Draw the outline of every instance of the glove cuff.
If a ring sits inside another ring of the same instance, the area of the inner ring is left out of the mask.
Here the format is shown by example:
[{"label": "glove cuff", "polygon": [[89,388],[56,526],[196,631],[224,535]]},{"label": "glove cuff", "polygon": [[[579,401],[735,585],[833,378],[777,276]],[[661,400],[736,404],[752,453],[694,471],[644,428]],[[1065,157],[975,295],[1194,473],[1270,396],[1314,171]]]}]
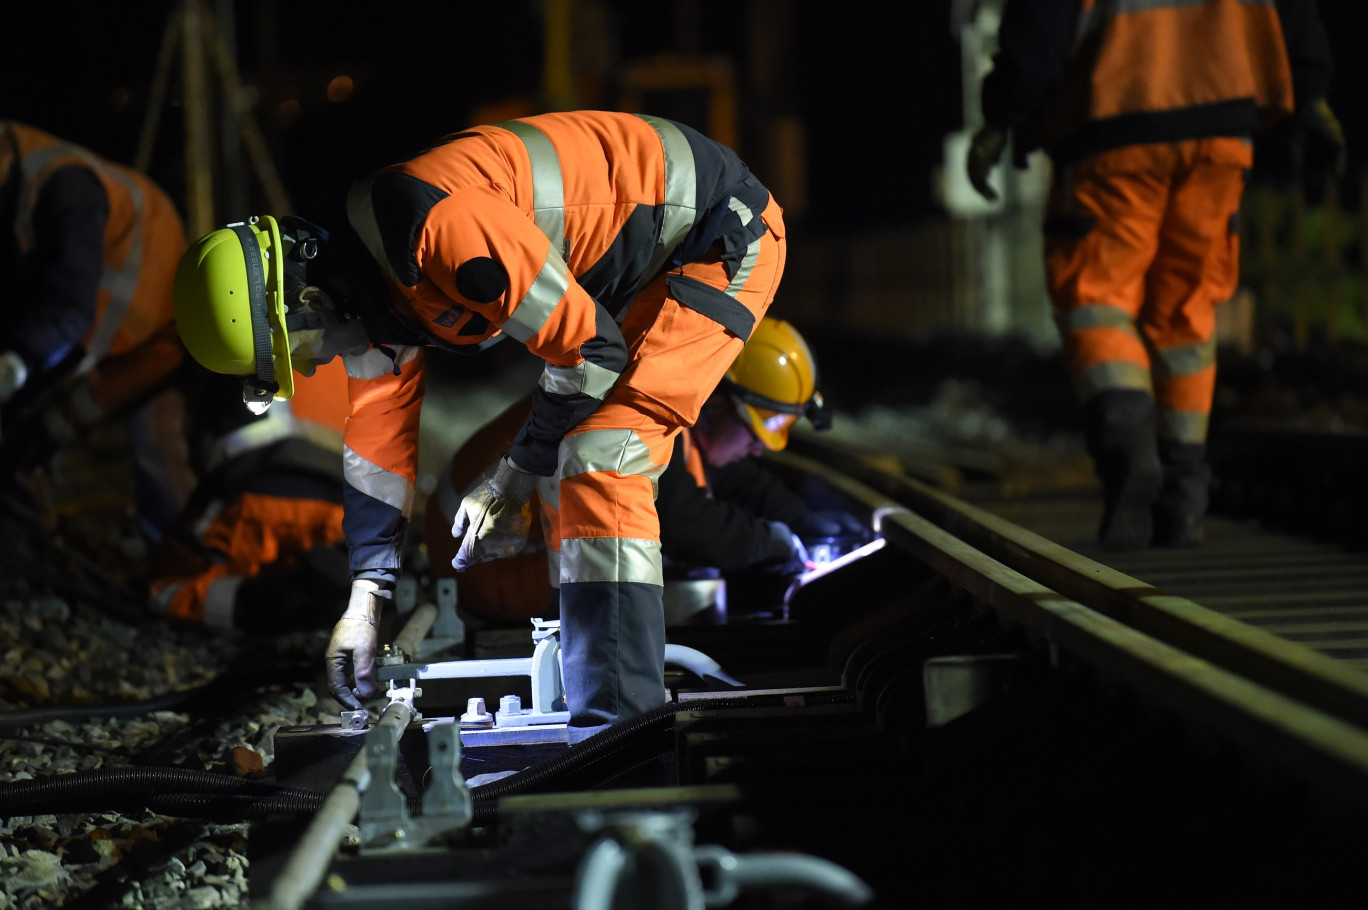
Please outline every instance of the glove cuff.
[{"label": "glove cuff", "polygon": [[504,491],[504,495],[521,503],[527,502],[541,477],[536,474],[525,471],[515,466],[507,454],[501,457],[493,479],[494,484]]},{"label": "glove cuff", "polygon": [[346,620],[363,620],[374,626],[378,626],[383,600],[378,582],[368,579],[360,579],[353,581],[347,607],[341,619]]}]

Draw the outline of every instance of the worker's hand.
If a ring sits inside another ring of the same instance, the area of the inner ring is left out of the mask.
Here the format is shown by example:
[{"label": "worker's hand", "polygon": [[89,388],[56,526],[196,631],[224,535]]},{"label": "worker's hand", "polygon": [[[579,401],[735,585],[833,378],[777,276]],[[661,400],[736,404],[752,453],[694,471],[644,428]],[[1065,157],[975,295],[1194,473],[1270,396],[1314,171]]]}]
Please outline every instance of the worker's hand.
[{"label": "worker's hand", "polygon": [[870,530],[852,514],[838,509],[812,511],[797,525],[796,531],[803,540],[812,540],[820,538],[849,537],[864,539],[870,536]]},{"label": "worker's hand", "polygon": [[966,167],[969,180],[976,190],[990,202],[998,200],[998,192],[989,184],[989,175],[1000,159],[1006,146],[1008,137],[1007,131],[991,125],[984,125],[978,129],[972,138],[967,156]]},{"label": "worker's hand", "polygon": [[1316,198],[1323,193],[1328,184],[1339,179],[1344,175],[1347,163],[1346,145],[1341,125],[1325,99],[1319,99],[1298,110],[1295,116],[1295,143],[1308,194]]},{"label": "worker's hand", "polygon": [[19,389],[23,387],[28,377],[28,369],[22,357],[13,351],[6,351],[0,354],[0,405],[7,403]]},{"label": "worker's hand", "polygon": [[460,572],[479,562],[515,555],[525,546],[531,525],[530,499],[540,476],[519,469],[506,455],[490,468],[465,495],[457,511],[451,531],[453,538],[464,538],[452,565]]},{"label": "worker's hand", "polygon": [[[353,580],[347,608],[334,627],[326,658],[327,679],[332,693],[348,710],[360,710],[362,700],[370,697],[376,692],[375,661],[378,645],[378,627],[382,606],[388,595],[376,581],[368,579]],[[354,690],[348,683],[349,669],[355,682]]]},{"label": "worker's hand", "polygon": [[768,522],[771,538],[771,552],[773,556],[763,565],[766,570],[775,574],[788,576],[797,575],[810,570],[813,566],[805,546],[800,538],[787,524],[777,521]]}]

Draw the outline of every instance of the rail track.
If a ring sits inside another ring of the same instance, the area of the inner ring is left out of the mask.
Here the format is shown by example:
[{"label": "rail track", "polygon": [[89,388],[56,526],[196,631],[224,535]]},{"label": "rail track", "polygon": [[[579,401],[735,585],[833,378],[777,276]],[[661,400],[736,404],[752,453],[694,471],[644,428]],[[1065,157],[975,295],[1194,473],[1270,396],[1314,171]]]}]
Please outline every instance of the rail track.
[{"label": "rail track", "polygon": [[[516,745],[453,733],[467,691],[424,683],[421,701],[404,689],[366,733],[338,728],[281,730],[273,783],[304,802],[292,811],[279,797],[254,816],[249,840],[252,898],[263,907],[494,907],[727,906],[784,908],[868,902],[871,906],[1151,906],[1170,904],[1341,906],[1368,886],[1359,859],[1368,793],[1368,677],[1361,668],[1368,642],[1331,625],[1356,610],[1361,563],[1328,545],[1218,523],[1202,551],[1154,551],[1102,562],[1088,547],[1094,513],[1074,500],[960,499],[872,458],[807,437],[770,463],[815,505],[850,510],[876,528],[885,546],[788,591],[755,578],[730,593],[726,620],[672,626],[670,642],[707,654],[742,684],[727,688],[686,669],[671,671],[671,705],[570,749],[551,732]],[[1334,577],[1337,591],[1303,599],[1274,587],[1300,577],[1307,586]],[[475,774],[514,773],[471,788]]]}]

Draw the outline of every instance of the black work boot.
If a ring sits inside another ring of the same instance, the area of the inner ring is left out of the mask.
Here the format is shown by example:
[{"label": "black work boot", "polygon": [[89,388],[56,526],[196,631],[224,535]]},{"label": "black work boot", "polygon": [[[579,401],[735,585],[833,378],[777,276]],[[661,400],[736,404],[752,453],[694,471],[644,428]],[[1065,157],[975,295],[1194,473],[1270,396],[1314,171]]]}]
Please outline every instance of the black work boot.
[{"label": "black work boot", "polygon": [[1161,469],[1155,443],[1155,415],[1152,397],[1146,392],[1134,390],[1114,390],[1098,394],[1084,403],[1085,435],[1087,445],[1103,488],[1103,513],[1098,535],[1099,546],[1108,550],[1140,549],[1149,546],[1153,534],[1152,509],[1162,481]]},{"label": "black work boot", "polygon": [[1205,446],[1201,444],[1186,444],[1160,439],[1158,448],[1163,474],[1163,483],[1153,509],[1153,545],[1159,547],[1195,547],[1201,545],[1204,539],[1203,519],[1207,510],[1211,469],[1205,461]]}]

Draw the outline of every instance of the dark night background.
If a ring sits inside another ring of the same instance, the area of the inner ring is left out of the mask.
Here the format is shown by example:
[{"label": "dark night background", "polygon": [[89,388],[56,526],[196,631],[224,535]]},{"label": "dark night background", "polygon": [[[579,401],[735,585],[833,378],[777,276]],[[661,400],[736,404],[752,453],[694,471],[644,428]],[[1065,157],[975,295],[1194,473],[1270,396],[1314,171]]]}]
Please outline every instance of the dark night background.
[{"label": "dark night background", "polygon": [[[243,0],[231,6],[240,72],[259,100],[254,110],[295,210],[324,223],[338,216],[347,183],[377,167],[397,161],[471,122],[481,106],[536,94],[540,87],[542,3],[515,0],[485,3]],[[932,172],[940,163],[943,136],[961,127],[960,50],[950,28],[951,0],[920,0],[910,3],[794,3],[787,8],[791,36],[780,55],[786,103],[805,128],[806,205],[790,217],[811,232],[836,232],[946,218],[931,195]],[[88,2],[10,3],[0,44],[0,116],[29,122],[117,161],[132,163],[147,110],[157,52],[173,2]],[[740,153],[746,158],[748,61],[753,57],[766,0],[747,3],[688,0],[666,3],[605,0],[602,45],[615,66],[676,49],[732,59],[739,88]],[[1322,14],[1336,51],[1336,74],[1331,101],[1348,135],[1351,165],[1343,196],[1347,207],[1357,207],[1357,177],[1368,161],[1368,120],[1362,106],[1368,56],[1356,47],[1368,24],[1363,2],[1321,3]],[[184,191],[178,80],[172,81],[149,171],[181,203]],[[352,76],[356,90],[346,101],[328,102],[325,87],[338,73]],[[281,113],[291,99],[299,104],[292,121]],[[246,213],[220,210],[220,221]],[[246,204],[263,208],[259,194]]]},{"label": "dark night background", "polygon": [[[541,76],[541,4],[530,2],[303,2],[241,2],[234,5],[239,68],[264,101],[255,110],[295,207],[304,213],[328,206],[349,180],[412,153],[442,135],[465,126],[478,105],[537,91]],[[950,31],[948,0],[887,5],[805,4],[795,10],[789,59],[794,112],[806,123],[810,210],[816,216],[888,221],[934,214],[929,173],[940,157],[941,136],[960,122],[959,51]],[[130,3],[89,2],[12,5],[0,43],[0,116],[29,122],[121,162],[133,161],[164,24],[173,4],[162,1]],[[675,3],[606,3],[614,30],[610,45],[623,62],[692,44],[697,52],[734,59],[743,93],[751,22],[735,1],[687,3],[692,24],[682,28]],[[151,171],[175,196],[183,188],[178,170],[179,108],[166,107]],[[356,79],[356,92],[346,102],[330,103],[324,97],[327,80],[341,72]],[[273,122],[273,108],[287,96],[299,99],[299,118],[287,128]]]}]

